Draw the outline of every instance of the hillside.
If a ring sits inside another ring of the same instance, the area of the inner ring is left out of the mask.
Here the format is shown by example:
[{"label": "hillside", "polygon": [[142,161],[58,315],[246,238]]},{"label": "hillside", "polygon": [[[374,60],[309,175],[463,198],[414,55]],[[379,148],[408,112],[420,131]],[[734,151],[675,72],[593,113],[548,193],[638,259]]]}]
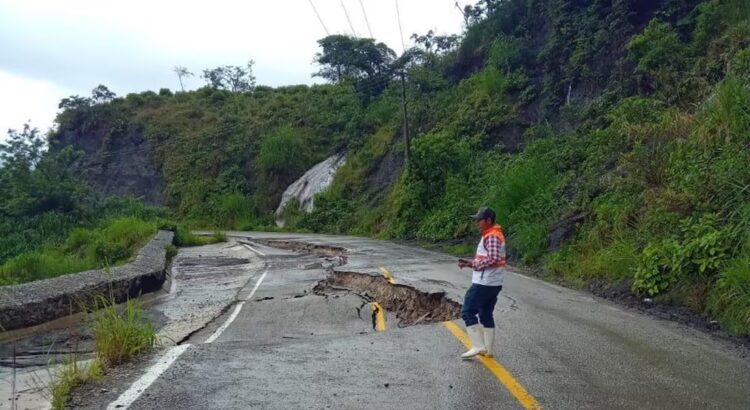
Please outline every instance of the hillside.
[{"label": "hillside", "polygon": [[[750,334],[750,29],[750,3],[743,1],[547,0],[484,0],[466,10],[467,30],[460,39],[428,33],[416,37],[418,47],[399,57],[377,43],[334,36],[321,40],[320,74],[332,84],[273,88],[258,86],[237,92],[215,83],[194,92],[149,92],[118,98],[68,100],[51,143],[56,151],[68,145],[85,153],[76,169],[101,193],[137,196],[168,209],[174,217],[200,225],[239,229],[266,229],[273,226],[273,214],[283,190],[311,166],[338,152],[348,157],[329,190],[316,199],[316,209],[309,215],[288,207],[286,216],[288,229],[450,243],[456,252],[468,251],[473,232],[466,216],[485,204],[494,208],[507,232],[512,257],[576,285],[601,281],[714,316],[731,332]],[[404,73],[412,151],[407,163],[402,132],[401,69]],[[364,62],[341,52],[344,48],[373,51]]]}]

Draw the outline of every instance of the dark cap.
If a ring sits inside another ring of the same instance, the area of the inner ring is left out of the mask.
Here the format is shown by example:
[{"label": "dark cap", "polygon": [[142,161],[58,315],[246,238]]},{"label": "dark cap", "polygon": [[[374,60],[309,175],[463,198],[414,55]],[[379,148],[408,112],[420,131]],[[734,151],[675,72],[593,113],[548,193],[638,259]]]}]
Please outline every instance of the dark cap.
[{"label": "dark cap", "polygon": [[489,219],[493,221],[494,223],[496,216],[495,212],[491,209],[487,207],[481,207],[475,215],[471,215],[471,218],[476,221],[477,220]]}]

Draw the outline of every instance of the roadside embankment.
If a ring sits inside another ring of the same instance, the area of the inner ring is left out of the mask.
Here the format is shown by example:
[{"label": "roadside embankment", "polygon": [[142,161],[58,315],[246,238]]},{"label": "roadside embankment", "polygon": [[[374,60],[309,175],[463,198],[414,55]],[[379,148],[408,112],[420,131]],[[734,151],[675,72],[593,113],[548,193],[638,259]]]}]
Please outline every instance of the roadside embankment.
[{"label": "roadside embankment", "polygon": [[153,239],[140,250],[134,261],[122,266],[106,269],[99,269],[70,274],[48,279],[16,285],[0,287],[0,330],[6,331],[36,325],[61,317],[94,307],[101,296],[119,303],[138,295],[160,289],[166,277],[167,259],[165,245],[172,243],[174,232],[160,230]]}]

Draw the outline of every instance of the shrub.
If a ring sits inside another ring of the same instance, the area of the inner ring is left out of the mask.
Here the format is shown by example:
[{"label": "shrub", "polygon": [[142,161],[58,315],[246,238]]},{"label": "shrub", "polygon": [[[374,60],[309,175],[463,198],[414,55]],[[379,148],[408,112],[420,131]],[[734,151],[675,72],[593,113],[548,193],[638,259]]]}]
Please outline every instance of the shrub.
[{"label": "shrub", "polygon": [[735,334],[750,335],[750,256],[746,256],[735,260],[725,269],[711,291],[708,301],[708,311],[718,319],[726,329]]},{"label": "shrub", "polygon": [[656,295],[666,290],[673,284],[679,280],[693,280],[703,278],[710,278],[720,270],[729,258],[730,236],[730,228],[721,226],[716,214],[705,214],[699,218],[689,217],[683,220],[681,224],[681,235],[677,238],[667,238],[655,243],[649,243],[645,248],[635,275],[633,290],[642,294]]},{"label": "shrub", "polygon": [[279,174],[294,175],[305,170],[308,163],[307,157],[310,149],[305,145],[303,139],[300,134],[301,131],[296,129],[289,125],[285,125],[278,128],[262,140],[258,156],[258,163],[262,170]]},{"label": "shrub", "polygon": [[97,313],[93,328],[95,348],[95,352],[98,358],[107,366],[114,366],[128,361],[138,354],[154,346],[156,342],[156,335],[154,326],[147,318],[139,302],[135,300],[128,300],[122,309],[107,299],[100,298],[101,309]]}]

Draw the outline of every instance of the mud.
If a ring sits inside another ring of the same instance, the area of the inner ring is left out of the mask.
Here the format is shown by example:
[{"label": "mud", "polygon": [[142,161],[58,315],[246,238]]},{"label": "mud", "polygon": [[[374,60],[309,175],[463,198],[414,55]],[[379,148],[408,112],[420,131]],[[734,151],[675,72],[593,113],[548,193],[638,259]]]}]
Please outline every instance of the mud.
[{"label": "mud", "polygon": [[303,242],[279,240],[255,240],[253,241],[267,246],[285,250],[289,250],[305,254],[313,254],[318,256],[343,258],[342,264],[346,264],[346,249],[342,247],[315,244]]},{"label": "mud", "polygon": [[390,284],[384,277],[352,272],[332,271],[326,279],[320,282],[313,289],[316,294],[326,296],[338,294],[342,292],[355,292],[367,300],[380,303],[389,313],[395,313],[399,321],[399,327],[454,320],[460,317],[461,305],[447,298],[444,292],[428,293],[409,286],[398,284]]}]

